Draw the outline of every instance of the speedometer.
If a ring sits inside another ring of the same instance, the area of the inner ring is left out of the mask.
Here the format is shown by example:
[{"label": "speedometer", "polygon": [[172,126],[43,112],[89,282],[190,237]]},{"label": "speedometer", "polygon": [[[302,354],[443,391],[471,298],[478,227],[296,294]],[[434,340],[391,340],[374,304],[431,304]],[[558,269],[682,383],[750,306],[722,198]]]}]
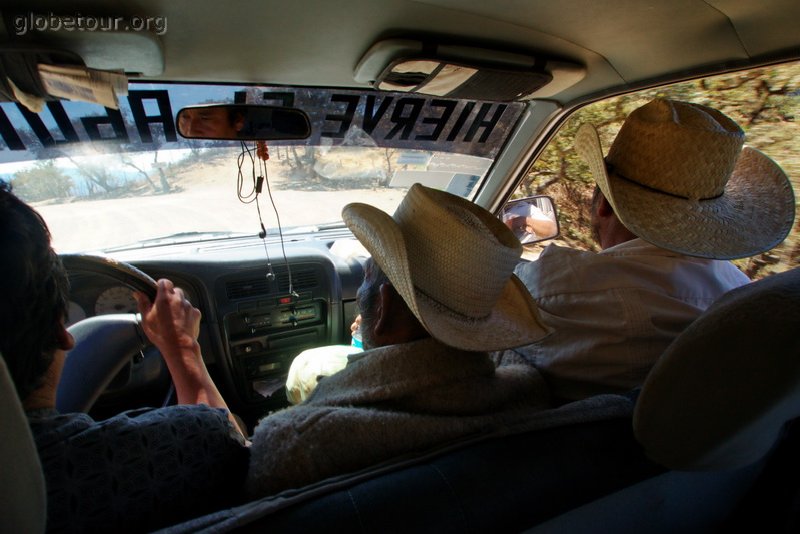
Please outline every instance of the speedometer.
[{"label": "speedometer", "polygon": [[118,313],[137,313],[138,310],[136,301],[133,296],[131,289],[123,286],[114,286],[105,290],[97,297],[94,310],[96,315],[100,315]]}]

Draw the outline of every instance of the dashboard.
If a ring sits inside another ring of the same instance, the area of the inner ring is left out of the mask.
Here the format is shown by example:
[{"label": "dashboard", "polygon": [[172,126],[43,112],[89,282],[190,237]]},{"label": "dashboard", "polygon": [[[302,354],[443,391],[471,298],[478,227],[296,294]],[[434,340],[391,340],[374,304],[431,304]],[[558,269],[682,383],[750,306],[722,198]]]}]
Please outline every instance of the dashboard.
[{"label": "dashboard", "polygon": [[[363,263],[367,253],[345,228],[286,238],[283,244],[252,237],[156,246],[108,254],[111,258],[131,264],[156,279],[169,278],[202,313],[199,341],[206,366],[232,410],[250,426],[259,417],[287,405],[284,385],[292,359],[305,349],[326,345],[350,343],[350,325],[357,314],[355,295],[363,277]],[[130,288],[108,277],[92,272],[69,271],[70,289],[69,325],[97,315],[137,313],[137,307]],[[155,381],[168,381],[168,373],[157,351],[152,347],[132,360],[97,403],[102,411],[104,401],[116,410],[137,407]]]}]

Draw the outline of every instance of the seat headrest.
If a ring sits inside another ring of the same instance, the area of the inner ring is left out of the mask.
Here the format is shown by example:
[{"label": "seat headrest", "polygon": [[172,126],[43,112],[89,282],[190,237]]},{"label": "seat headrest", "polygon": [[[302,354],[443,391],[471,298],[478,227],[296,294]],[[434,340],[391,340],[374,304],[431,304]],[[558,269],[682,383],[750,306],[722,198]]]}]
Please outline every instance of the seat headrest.
[{"label": "seat headrest", "polygon": [[800,415],[800,336],[797,331],[800,321],[800,267],[733,290],[717,301],[670,345],[647,377],[634,411],[634,433],[651,459],[671,469],[690,470],[732,469],[753,463],[765,455],[774,444],[785,422]]}]

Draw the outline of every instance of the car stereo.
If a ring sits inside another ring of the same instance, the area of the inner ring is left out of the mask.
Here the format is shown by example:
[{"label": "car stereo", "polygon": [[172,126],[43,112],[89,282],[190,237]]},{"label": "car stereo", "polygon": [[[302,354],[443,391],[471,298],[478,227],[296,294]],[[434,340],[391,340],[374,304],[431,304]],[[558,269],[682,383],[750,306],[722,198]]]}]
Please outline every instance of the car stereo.
[{"label": "car stereo", "polygon": [[294,296],[285,295],[246,304],[224,318],[226,340],[238,389],[249,402],[262,401],[276,395],[284,396],[283,386],[292,361],[302,350],[325,344],[327,340],[327,304],[323,299],[313,299],[311,292],[302,292]]}]

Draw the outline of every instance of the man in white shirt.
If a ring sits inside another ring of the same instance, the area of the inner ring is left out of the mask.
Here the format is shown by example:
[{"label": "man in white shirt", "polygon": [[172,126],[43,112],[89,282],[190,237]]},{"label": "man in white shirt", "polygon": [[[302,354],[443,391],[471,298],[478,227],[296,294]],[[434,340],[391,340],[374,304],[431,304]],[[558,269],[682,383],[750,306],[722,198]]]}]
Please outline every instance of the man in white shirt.
[{"label": "man in white shirt", "polygon": [[596,130],[590,125],[583,125],[576,136],[576,150],[588,162],[597,183],[592,205],[592,224],[595,238],[603,250],[599,254],[549,245],[537,261],[519,265],[515,271],[536,300],[545,323],[555,331],[537,343],[497,355],[500,364],[523,359],[540,369],[556,398],[567,402],[606,392],[624,392],[641,385],[653,364],[671,341],[720,296],[750,280],[727,260],[754,255],[774,247],[786,237],[794,221],[794,196],[786,174],[773,162],[758,151],[743,146],[744,134],[736,123],[718,111],[700,105],[657,99],[631,113],[604,159]]}]

